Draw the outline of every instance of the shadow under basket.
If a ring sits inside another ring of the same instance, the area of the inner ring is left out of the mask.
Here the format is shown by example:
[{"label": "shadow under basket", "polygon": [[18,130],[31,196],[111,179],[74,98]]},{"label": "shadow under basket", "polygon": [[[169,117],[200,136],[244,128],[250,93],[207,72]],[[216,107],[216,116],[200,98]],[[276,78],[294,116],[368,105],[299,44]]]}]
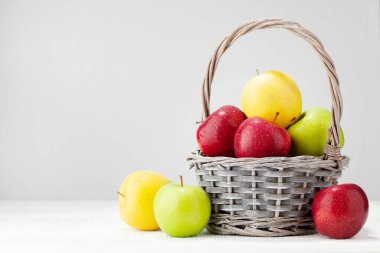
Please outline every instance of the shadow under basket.
[{"label": "shadow under basket", "polygon": [[242,35],[259,29],[276,28],[283,28],[292,32],[308,41],[317,52],[325,67],[328,77],[332,99],[332,113],[331,126],[328,132],[328,141],[326,145],[324,155],[320,157],[306,156],[284,157],[248,158],[213,157],[206,157],[199,151],[191,155],[188,160],[195,173],[200,186],[209,194],[212,205],[212,214],[207,228],[210,232],[218,234],[229,234],[266,237],[301,235],[316,233],[311,212],[313,198],[320,189],[336,184],[336,179],[340,177],[342,169],[348,165],[349,159],[340,154],[340,137],[339,132],[342,107],[342,100],[337,76],[333,62],[316,36],[297,23],[278,19],[267,19],[249,23],[240,27],[224,39],[218,47],[210,61],[202,87],[203,114],[202,121],[206,120],[209,114],[211,84],[219,61],[223,53]]}]

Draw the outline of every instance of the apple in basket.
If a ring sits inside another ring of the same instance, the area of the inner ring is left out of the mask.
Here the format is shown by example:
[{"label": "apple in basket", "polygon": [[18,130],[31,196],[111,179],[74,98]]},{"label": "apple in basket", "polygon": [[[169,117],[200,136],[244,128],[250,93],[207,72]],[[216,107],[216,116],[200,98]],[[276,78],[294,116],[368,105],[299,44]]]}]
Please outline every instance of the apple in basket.
[{"label": "apple in basket", "polygon": [[[328,139],[328,130],[331,124],[331,115],[330,111],[320,107],[316,107],[307,110],[302,114],[299,120],[288,128],[292,140],[292,144],[291,155],[297,156],[301,155],[322,156],[324,152],[325,145]],[[340,130],[340,147],[343,148],[344,144],[344,136],[342,128]]]},{"label": "apple in basket", "polygon": [[220,108],[210,115],[199,127],[197,131],[197,140],[200,148],[204,155],[212,157],[219,156],[234,157],[234,136],[236,131],[239,126],[246,118],[245,114],[241,110],[234,106],[230,105],[225,105]]},{"label": "apple in basket", "polygon": [[355,184],[343,184],[326,188],[317,193],[313,201],[312,210],[314,221],[316,228],[320,234],[336,239],[350,238],[357,234],[363,226],[366,221],[368,214],[368,200],[366,195],[362,188]]},{"label": "apple in basket", "polygon": [[280,126],[286,128],[296,122],[300,116],[302,111],[302,100],[301,93],[296,83],[292,78],[292,77],[282,72],[273,70],[258,75],[250,80],[243,89],[241,98],[242,108],[247,117],[250,118],[256,116],[263,118]]},{"label": "apple in basket", "polygon": [[234,148],[236,157],[257,157],[286,156],[289,154],[291,146],[291,139],[289,134],[286,129],[270,122],[260,117],[254,117],[246,120],[240,125],[236,132],[234,139]]}]

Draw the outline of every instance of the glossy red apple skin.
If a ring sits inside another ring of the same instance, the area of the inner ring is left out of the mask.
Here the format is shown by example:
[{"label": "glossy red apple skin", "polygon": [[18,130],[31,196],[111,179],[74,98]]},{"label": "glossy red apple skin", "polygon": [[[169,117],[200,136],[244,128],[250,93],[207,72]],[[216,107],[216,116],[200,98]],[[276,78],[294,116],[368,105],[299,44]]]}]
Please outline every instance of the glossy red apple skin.
[{"label": "glossy red apple skin", "polygon": [[239,127],[235,134],[234,141],[234,147],[236,158],[247,157],[254,157],[259,158],[263,157],[284,156],[288,156],[291,148],[291,139],[290,135],[285,128],[279,126],[259,117],[253,117],[244,121]]},{"label": "glossy red apple skin", "polygon": [[333,186],[324,189],[317,193],[314,199],[312,207],[313,216],[317,231],[321,234],[336,239],[343,239],[352,237],[358,233],[366,221],[368,214],[368,199],[362,188],[355,184],[343,184],[339,185]]},{"label": "glossy red apple skin", "polygon": [[239,126],[246,118],[245,114],[241,110],[234,106],[230,105],[225,105],[220,108],[211,114],[199,127],[197,131],[197,140],[200,148],[203,154],[207,156],[213,157],[217,156],[234,157],[234,136],[236,131]]}]

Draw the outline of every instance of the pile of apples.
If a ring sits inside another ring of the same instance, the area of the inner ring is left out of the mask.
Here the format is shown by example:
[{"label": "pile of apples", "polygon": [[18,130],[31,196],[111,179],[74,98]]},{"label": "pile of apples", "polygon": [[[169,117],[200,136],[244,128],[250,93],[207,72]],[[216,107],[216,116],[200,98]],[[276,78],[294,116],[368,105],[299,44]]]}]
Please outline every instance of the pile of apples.
[{"label": "pile of apples", "polygon": [[[255,157],[255,158],[292,155],[296,156],[303,155],[319,156],[323,155],[324,149],[328,136],[328,130],[331,120],[331,113],[326,109],[317,107],[309,109],[302,114],[302,99],[300,91],[294,80],[288,75],[279,71],[270,71],[258,75],[250,80],[244,88],[242,94],[242,111],[237,107],[230,105],[223,106],[210,115],[199,127],[197,133],[197,140],[203,155],[212,157],[219,156],[242,158],[240,157]],[[341,129],[341,147],[344,147],[344,135]]]}]

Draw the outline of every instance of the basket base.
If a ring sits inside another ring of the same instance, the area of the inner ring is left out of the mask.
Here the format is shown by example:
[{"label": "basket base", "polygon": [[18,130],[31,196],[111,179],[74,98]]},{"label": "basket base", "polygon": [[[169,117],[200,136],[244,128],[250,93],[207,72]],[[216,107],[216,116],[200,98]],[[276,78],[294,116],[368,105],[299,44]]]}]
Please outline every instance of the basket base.
[{"label": "basket base", "polygon": [[235,216],[223,215],[217,214],[219,215],[213,215],[207,227],[208,231],[215,234],[228,235],[236,235],[260,237],[273,237],[292,236],[313,234],[317,233],[312,217],[294,218],[285,218],[281,217],[275,218],[265,218],[257,219],[241,218],[239,219]]}]

